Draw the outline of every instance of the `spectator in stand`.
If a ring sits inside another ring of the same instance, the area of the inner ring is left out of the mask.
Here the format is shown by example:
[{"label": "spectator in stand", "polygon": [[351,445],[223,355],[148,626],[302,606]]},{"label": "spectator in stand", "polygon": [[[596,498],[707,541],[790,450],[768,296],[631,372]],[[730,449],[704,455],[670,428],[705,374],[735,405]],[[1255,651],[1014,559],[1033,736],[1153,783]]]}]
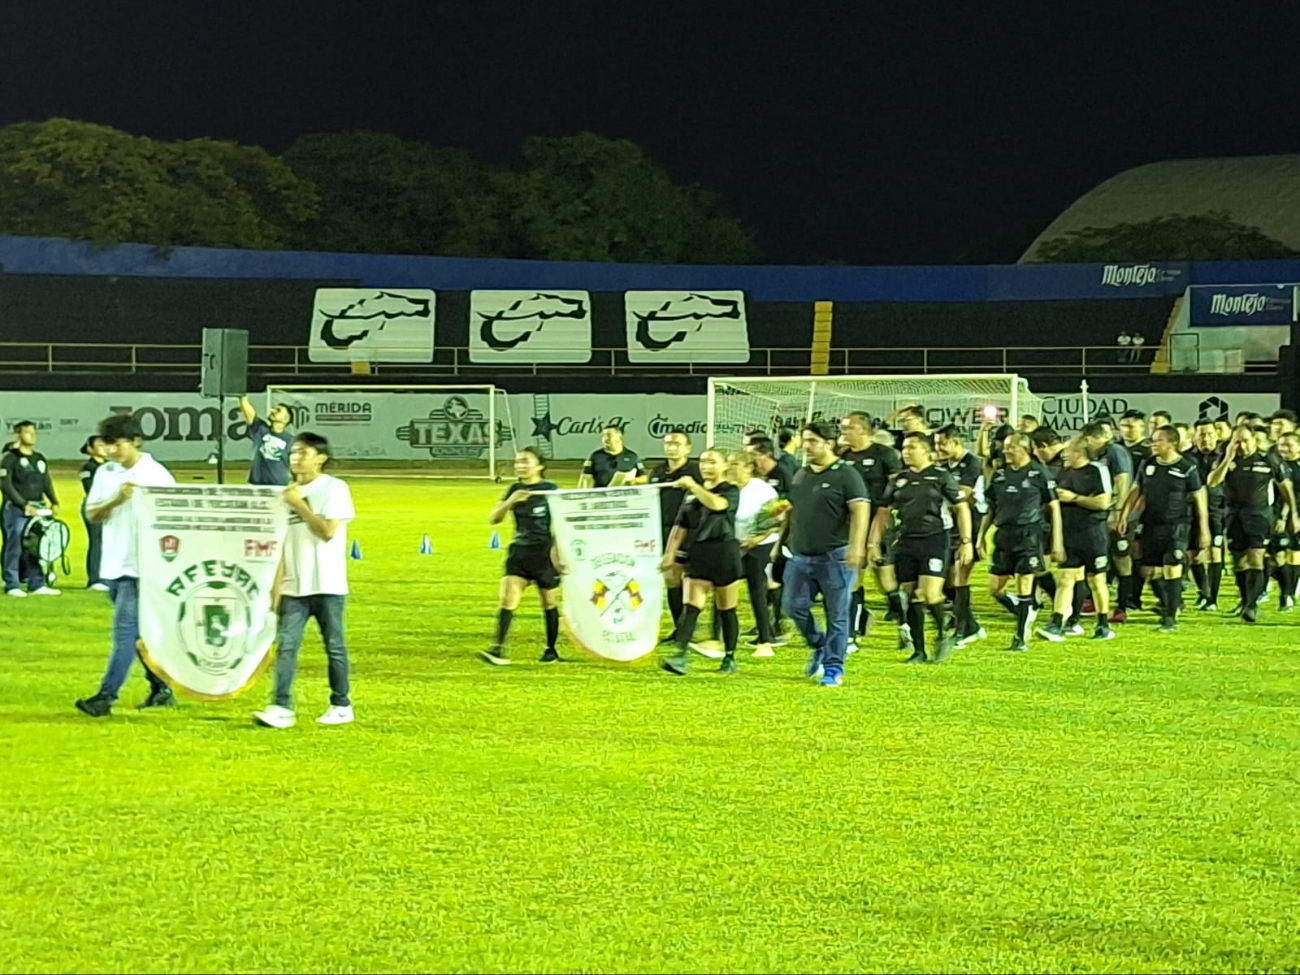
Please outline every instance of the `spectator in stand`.
[{"label": "spectator in stand", "polygon": [[1145,337],[1139,333],[1133,333],[1131,340],[1130,362],[1135,365],[1141,364],[1143,357],[1143,349],[1145,342]]},{"label": "spectator in stand", "polygon": [[1131,351],[1132,337],[1127,333],[1121,333],[1117,338],[1116,342],[1118,347],[1117,354],[1117,363],[1124,364],[1128,361]]}]

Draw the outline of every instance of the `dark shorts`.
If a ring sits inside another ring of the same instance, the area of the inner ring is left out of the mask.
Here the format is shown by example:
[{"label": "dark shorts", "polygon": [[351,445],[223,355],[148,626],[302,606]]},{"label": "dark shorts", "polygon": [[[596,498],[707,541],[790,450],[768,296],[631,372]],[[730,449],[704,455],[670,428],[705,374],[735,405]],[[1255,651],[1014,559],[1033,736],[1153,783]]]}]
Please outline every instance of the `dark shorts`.
[{"label": "dark shorts", "polygon": [[1229,512],[1225,524],[1226,537],[1229,549],[1233,552],[1242,552],[1253,549],[1265,549],[1272,532],[1272,517],[1269,511],[1262,509],[1240,509]]},{"label": "dark shorts", "polygon": [[1088,576],[1108,572],[1110,564],[1110,536],[1105,522],[1097,522],[1092,528],[1079,532],[1066,534],[1064,541],[1066,552],[1066,559],[1061,567],[1072,569],[1083,568]]},{"label": "dark shorts", "polygon": [[898,583],[915,582],[922,576],[943,577],[951,563],[948,532],[939,532],[925,536],[899,536],[893,547],[893,561],[896,571]]},{"label": "dark shorts", "polygon": [[696,542],[692,545],[686,567],[686,575],[691,578],[711,582],[716,588],[730,585],[743,577],[739,545],[736,540]]},{"label": "dark shorts", "polygon": [[1038,526],[1030,526],[1022,530],[1010,527],[999,528],[996,532],[990,570],[991,575],[1004,576],[1036,575],[1045,569],[1042,532]]},{"label": "dark shorts", "polygon": [[1187,524],[1147,524],[1143,532],[1142,565],[1150,567],[1184,566],[1188,561],[1188,549],[1191,532],[1191,526]]},{"label": "dark shorts", "polygon": [[548,590],[558,588],[560,584],[560,576],[551,560],[549,547],[531,546],[520,546],[512,544],[508,551],[505,567],[505,575],[519,577],[537,585],[539,589]]}]

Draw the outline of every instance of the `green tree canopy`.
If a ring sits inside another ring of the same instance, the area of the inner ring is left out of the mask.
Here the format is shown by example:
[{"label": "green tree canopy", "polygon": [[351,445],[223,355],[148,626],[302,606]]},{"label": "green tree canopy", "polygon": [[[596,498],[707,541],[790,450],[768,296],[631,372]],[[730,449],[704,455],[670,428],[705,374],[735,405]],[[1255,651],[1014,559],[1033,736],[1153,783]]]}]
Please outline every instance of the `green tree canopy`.
[{"label": "green tree canopy", "polygon": [[0,233],[90,240],[108,244],[134,242],[168,246],[193,245],[276,249],[289,243],[296,226],[315,214],[318,203],[315,188],[295,175],[289,167],[260,148],[206,139],[169,143],[127,134],[106,126],[60,119],[37,123],[19,123],[0,129]]},{"label": "green tree canopy", "polygon": [[1196,261],[1284,259],[1296,256],[1296,252],[1256,227],[1239,223],[1223,210],[1191,215],[1173,214],[1142,222],[1121,223],[1106,227],[1086,227],[1046,241],[1039,246],[1033,261],[1047,263],[1091,263],[1109,261]]}]

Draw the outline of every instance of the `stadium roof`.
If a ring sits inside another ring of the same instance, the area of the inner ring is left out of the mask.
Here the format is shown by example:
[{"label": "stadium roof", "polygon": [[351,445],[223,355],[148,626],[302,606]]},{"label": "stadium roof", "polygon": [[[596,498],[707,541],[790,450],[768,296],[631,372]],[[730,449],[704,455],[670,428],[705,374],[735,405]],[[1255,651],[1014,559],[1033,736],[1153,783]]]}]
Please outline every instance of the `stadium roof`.
[{"label": "stadium roof", "polygon": [[1140,222],[1172,214],[1195,215],[1214,210],[1226,211],[1240,223],[1259,228],[1266,234],[1300,251],[1300,154],[1243,157],[1172,160],[1143,165],[1117,174],[1083,195],[1053,221],[1029,246],[1019,262],[1031,262],[1042,242],[1088,226],[1103,227],[1126,222]]}]

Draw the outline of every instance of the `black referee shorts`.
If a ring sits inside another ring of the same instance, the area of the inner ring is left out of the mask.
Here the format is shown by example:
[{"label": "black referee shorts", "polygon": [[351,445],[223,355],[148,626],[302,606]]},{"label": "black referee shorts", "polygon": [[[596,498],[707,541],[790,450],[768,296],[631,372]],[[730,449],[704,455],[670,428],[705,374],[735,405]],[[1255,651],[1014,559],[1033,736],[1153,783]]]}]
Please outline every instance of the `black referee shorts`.
[{"label": "black referee shorts", "polygon": [[946,531],[924,536],[899,536],[893,547],[893,562],[898,583],[916,582],[921,576],[944,577],[951,562],[950,557],[949,535]]},{"label": "black referee shorts", "polygon": [[1154,523],[1145,525],[1142,535],[1142,565],[1148,567],[1182,566],[1187,564],[1187,551],[1192,527],[1187,524]]},{"label": "black referee shorts", "polygon": [[1272,532],[1273,524],[1271,514],[1267,509],[1237,509],[1229,511],[1225,524],[1226,534],[1229,549],[1236,554],[1254,549],[1265,549]]},{"label": "black referee shorts", "polygon": [[730,585],[743,577],[743,572],[738,541],[733,539],[725,541],[712,540],[695,542],[691,548],[686,566],[686,575],[691,578],[707,581],[720,588]]},{"label": "black referee shorts", "polygon": [[1084,531],[1066,533],[1064,541],[1066,552],[1066,559],[1061,567],[1071,569],[1083,569],[1090,575],[1108,572],[1110,564],[1110,540],[1107,526],[1104,521],[1100,521]]},{"label": "black referee shorts", "polygon": [[1038,525],[1021,528],[1011,526],[999,528],[996,533],[990,568],[990,574],[1003,577],[1029,575],[1036,575],[1044,569],[1043,533]]},{"label": "black referee shorts", "polygon": [[508,550],[505,568],[505,575],[518,577],[535,584],[540,589],[548,590],[558,588],[560,584],[560,576],[551,560],[549,546],[521,546],[513,543]]}]

